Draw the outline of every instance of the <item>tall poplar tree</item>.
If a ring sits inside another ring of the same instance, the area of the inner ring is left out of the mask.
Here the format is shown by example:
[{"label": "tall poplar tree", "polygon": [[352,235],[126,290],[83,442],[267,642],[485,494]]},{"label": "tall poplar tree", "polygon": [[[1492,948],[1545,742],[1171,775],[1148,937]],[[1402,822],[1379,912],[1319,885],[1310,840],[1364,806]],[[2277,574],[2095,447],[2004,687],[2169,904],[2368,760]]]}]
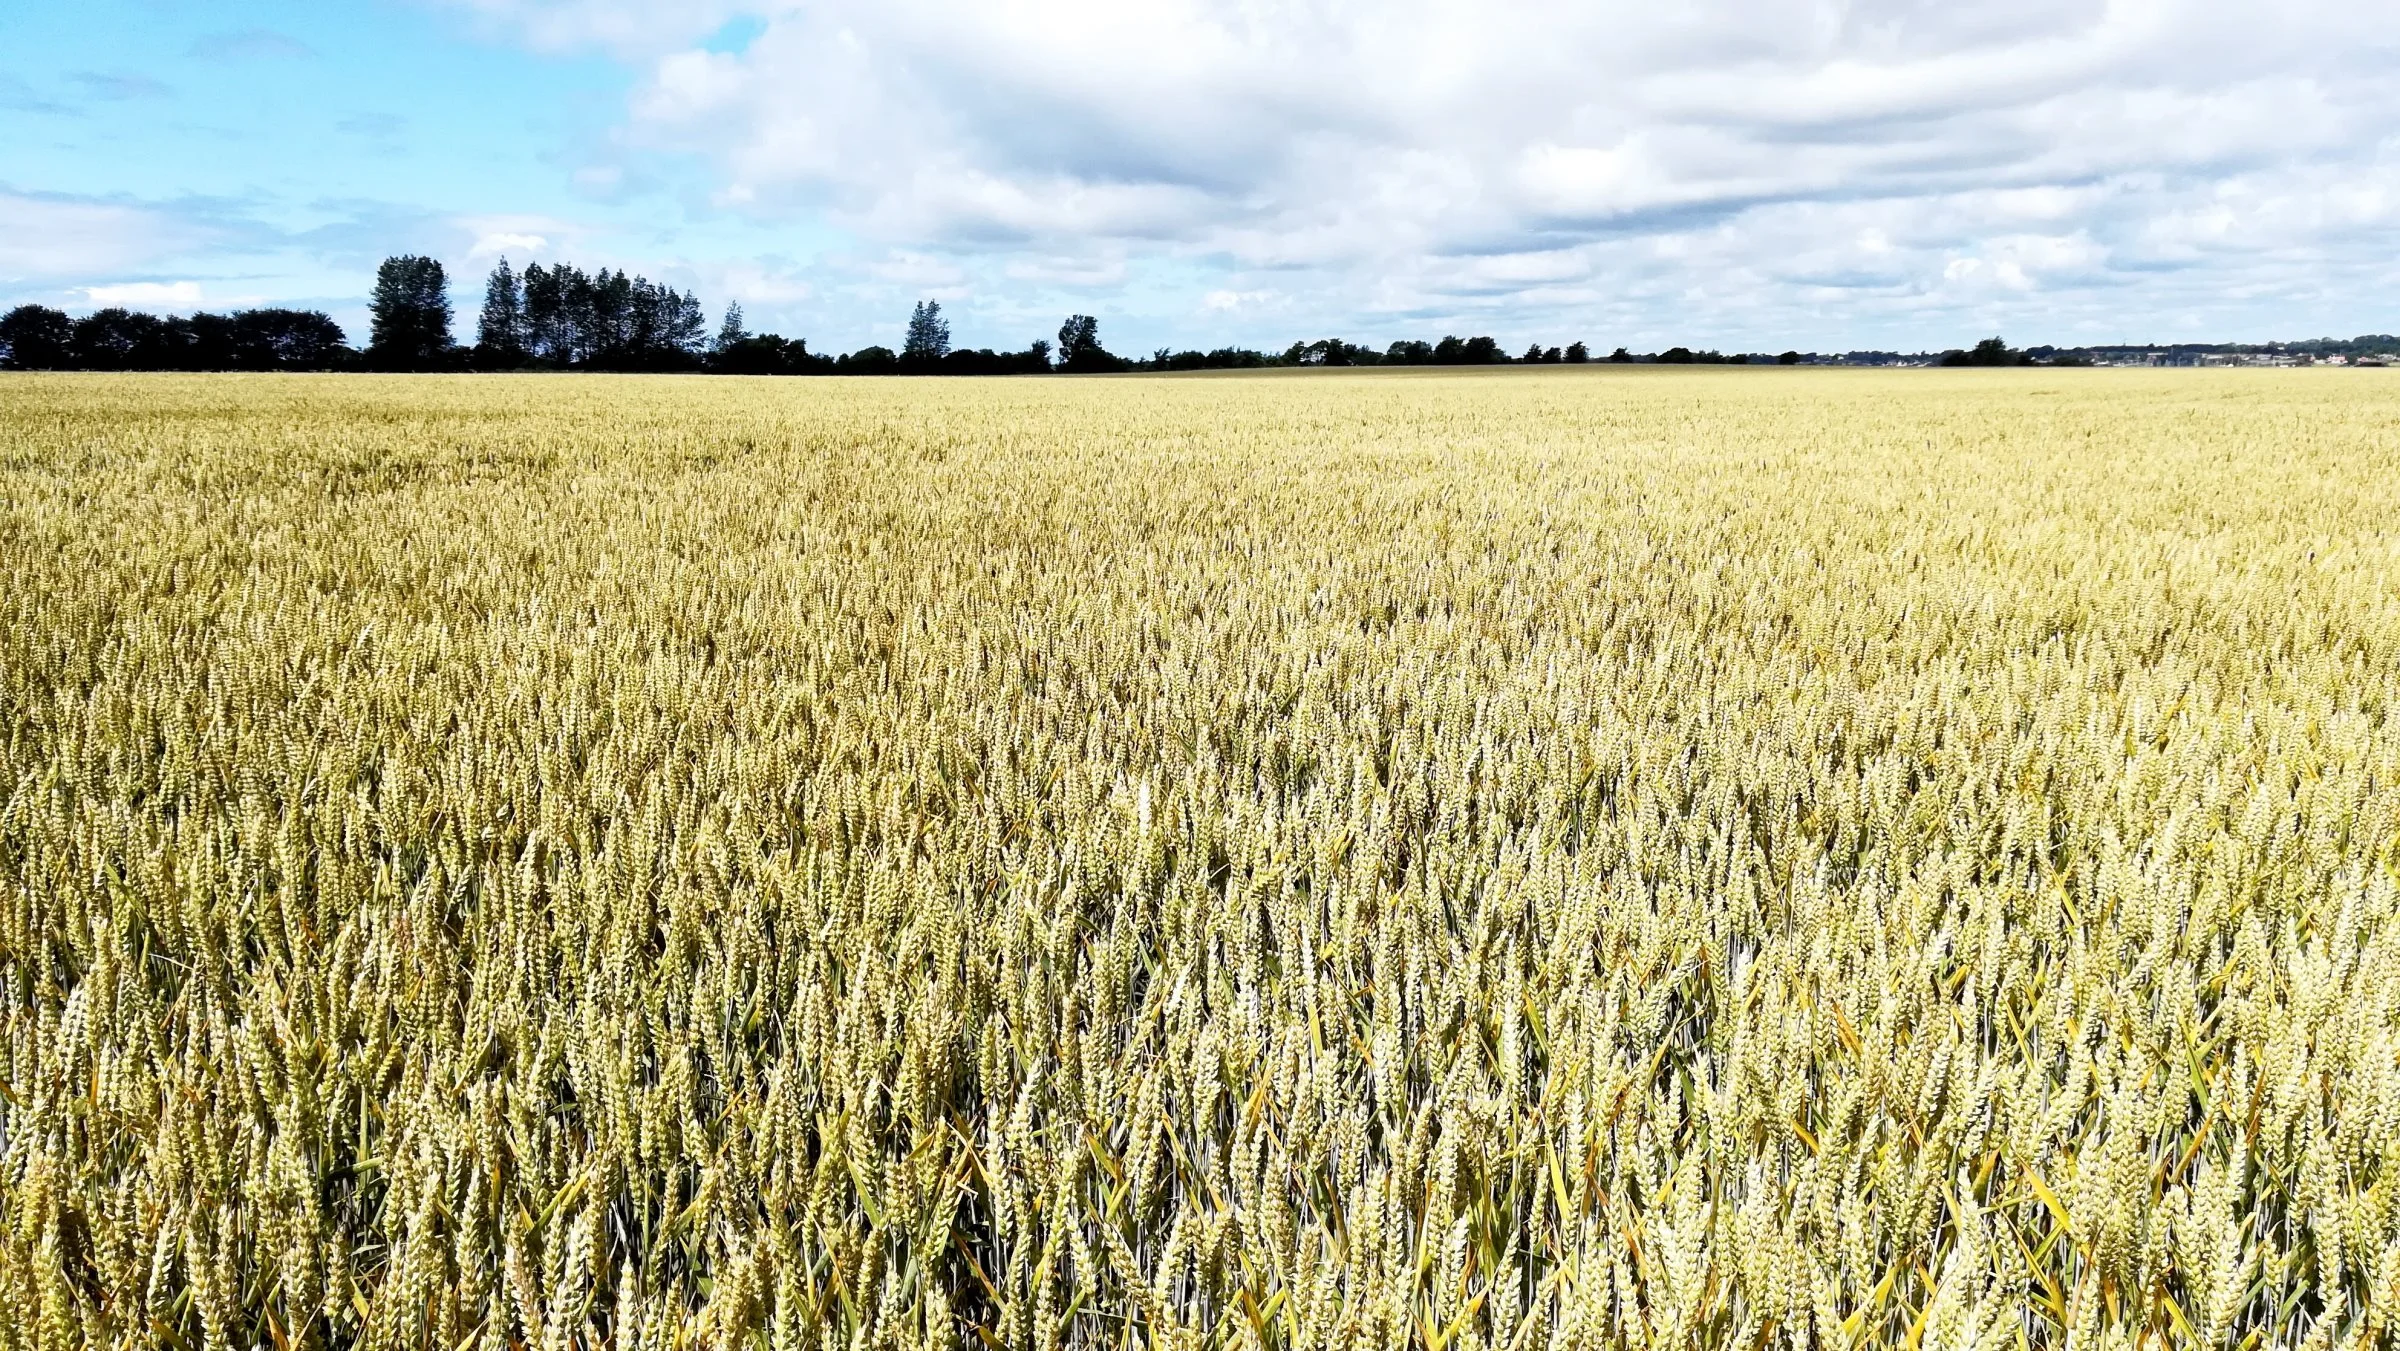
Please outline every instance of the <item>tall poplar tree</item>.
[{"label": "tall poplar tree", "polygon": [[491,364],[512,365],[521,363],[528,354],[528,335],[522,294],[518,278],[506,258],[502,257],[488,278],[485,297],[479,319],[477,350],[481,359]]},{"label": "tall poplar tree", "polygon": [[372,364],[387,369],[426,369],[442,364],[450,351],[452,311],[444,268],[438,260],[425,256],[405,255],[386,258],[379,268],[370,304],[372,323],[369,357]]},{"label": "tall poplar tree", "polygon": [[902,355],[903,362],[915,366],[929,366],[939,362],[950,350],[951,338],[949,325],[943,317],[938,301],[926,300],[916,304],[908,325]]}]

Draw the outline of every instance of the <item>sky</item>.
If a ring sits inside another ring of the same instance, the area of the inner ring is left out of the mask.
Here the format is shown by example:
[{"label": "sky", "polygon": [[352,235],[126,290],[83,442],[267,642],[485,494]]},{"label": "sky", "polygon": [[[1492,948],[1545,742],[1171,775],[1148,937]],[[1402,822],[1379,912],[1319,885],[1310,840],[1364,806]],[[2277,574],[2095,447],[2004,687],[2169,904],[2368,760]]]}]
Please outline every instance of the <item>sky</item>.
[{"label": "sky", "polygon": [[448,265],[466,340],[484,276],[498,258],[631,268],[826,352],[898,340],[915,300],[939,299],[961,345],[1019,348],[1081,311],[1114,351],[1493,333],[1505,343],[1777,350],[1942,349],[2000,333],[2016,344],[2257,340],[2400,331],[2400,23],[2381,0],[2010,0],[1702,0],[1564,5],[1503,0],[682,0],[207,0],[0,0],[0,302],[184,312],[277,303],[327,309],[363,342],[367,286],[385,254],[430,253]]}]

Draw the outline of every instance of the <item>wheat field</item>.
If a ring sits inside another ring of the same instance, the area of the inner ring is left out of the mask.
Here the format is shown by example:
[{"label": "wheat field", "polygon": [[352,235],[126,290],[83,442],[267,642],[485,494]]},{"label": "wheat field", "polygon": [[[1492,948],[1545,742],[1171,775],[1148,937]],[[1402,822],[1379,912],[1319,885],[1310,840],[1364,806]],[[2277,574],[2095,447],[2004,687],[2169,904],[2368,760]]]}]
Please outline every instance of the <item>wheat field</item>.
[{"label": "wheat field", "polygon": [[2377,372],[1836,372],[1592,370],[951,382],[560,377],[5,377],[0,401],[0,1351],[102,1347],[1504,1349],[2389,1347],[2400,1276],[2400,383]]}]

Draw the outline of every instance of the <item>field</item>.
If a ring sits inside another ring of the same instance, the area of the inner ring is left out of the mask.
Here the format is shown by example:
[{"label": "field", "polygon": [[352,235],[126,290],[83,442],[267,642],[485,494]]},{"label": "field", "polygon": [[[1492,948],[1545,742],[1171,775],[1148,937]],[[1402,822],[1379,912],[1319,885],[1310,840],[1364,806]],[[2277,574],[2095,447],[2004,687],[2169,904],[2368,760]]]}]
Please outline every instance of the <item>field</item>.
[{"label": "field", "polygon": [[955,382],[524,377],[6,377],[0,399],[0,1346],[1016,1348],[2325,1348],[2392,1345],[2400,1292],[2400,382],[2381,372],[1836,372],[1592,370]]}]

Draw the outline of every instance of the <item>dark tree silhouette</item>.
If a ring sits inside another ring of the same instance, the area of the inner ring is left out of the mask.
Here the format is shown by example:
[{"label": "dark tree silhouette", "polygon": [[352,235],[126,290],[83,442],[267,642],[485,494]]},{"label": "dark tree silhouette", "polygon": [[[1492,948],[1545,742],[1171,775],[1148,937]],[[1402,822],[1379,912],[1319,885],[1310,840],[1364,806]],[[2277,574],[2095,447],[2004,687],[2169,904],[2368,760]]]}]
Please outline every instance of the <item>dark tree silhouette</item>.
[{"label": "dark tree silhouette", "polygon": [[1939,364],[1950,367],[1998,367],[2031,364],[2028,357],[2008,347],[2001,337],[1992,337],[1980,341],[1969,351],[1954,350],[1944,354]]},{"label": "dark tree silhouette", "polygon": [[742,309],[738,302],[728,302],[712,349],[720,353],[738,346],[749,338]]},{"label": "dark tree silhouette", "polygon": [[[589,275],[568,263],[528,266],[522,277],[523,324],[529,356],[542,365],[602,370],[667,371],[696,369],[709,343],[705,316],[697,296],[626,272],[602,271]],[[739,329],[738,305],[728,315]]]},{"label": "dark tree silhouette", "polygon": [[324,312],[274,308],[239,311],[224,317],[197,313],[188,321],[195,333],[193,353],[196,369],[273,370],[319,370],[344,365],[351,356],[342,329]]},{"label": "dark tree silhouette", "polygon": [[1462,339],[1456,336],[1446,336],[1433,347],[1432,363],[1443,365],[1466,365],[1505,364],[1509,359],[1493,337],[1483,336]]},{"label": "dark tree silhouette", "polygon": [[19,369],[183,370],[290,370],[323,369],[346,365],[351,355],[341,328],[323,312],[275,308],[162,317],[110,307],[76,321],[46,306],[23,306],[0,318],[0,364]]},{"label": "dark tree silhouette", "polygon": [[489,276],[479,320],[476,354],[480,363],[504,368],[521,364],[528,355],[528,336],[520,283],[504,256]]},{"label": "dark tree silhouette", "polygon": [[1384,363],[1385,355],[1367,347],[1336,338],[1328,338],[1309,343],[1295,343],[1283,353],[1282,364],[1335,367],[1370,366]]},{"label": "dark tree silhouette", "polygon": [[1088,362],[1092,354],[1103,350],[1099,343],[1096,317],[1075,314],[1064,322],[1058,332],[1059,367],[1071,370]]},{"label": "dark tree silhouette", "polygon": [[[1185,371],[1231,369],[1255,369],[1277,364],[1280,359],[1255,350],[1227,347],[1204,352],[1194,349],[1168,353],[1145,364],[1146,368],[1169,371]],[[1353,351],[1366,351],[1354,347]]]},{"label": "dark tree silhouette", "polygon": [[174,369],[184,364],[181,337],[157,316],[109,306],[75,321],[73,336],[74,364],[85,369],[110,370]]},{"label": "dark tree silhouette", "polygon": [[30,304],[17,307],[0,318],[0,365],[17,370],[43,370],[64,368],[72,364],[74,323],[63,311]]},{"label": "dark tree silhouette", "polygon": [[1029,374],[1047,373],[1050,369],[1047,343],[1038,341],[1026,351],[1000,352],[989,349],[951,349],[938,365],[938,374],[961,376]]},{"label": "dark tree silhouette", "polygon": [[943,317],[938,301],[926,300],[916,304],[908,324],[901,356],[902,362],[914,368],[930,368],[937,365],[950,351],[951,337],[949,325]]},{"label": "dark tree silhouette", "polygon": [[1590,361],[1589,349],[1583,342],[1577,341],[1567,346],[1563,354],[1563,361],[1568,364],[1584,364]]},{"label": "dark tree silhouette", "polygon": [[382,369],[415,370],[435,368],[444,364],[452,345],[450,330],[452,312],[443,265],[431,257],[406,255],[386,258],[379,268],[371,299],[372,329],[368,355],[370,363]]},{"label": "dark tree silhouette", "polygon": [[837,363],[831,358],[811,354],[804,339],[786,339],[774,334],[745,334],[716,348],[708,357],[708,369],[727,374],[788,376],[831,372]]},{"label": "dark tree silhouette", "polygon": [[267,309],[236,316],[237,320],[254,320],[256,341],[287,369],[325,369],[339,364],[351,356],[344,331],[330,316],[321,311]]},{"label": "dark tree silhouette", "polygon": [[630,286],[620,350],[625,353],[622,364],[628,369],[676,370],[693,368],[708,338],[705,316],[696,295],[636,277]]},{"label": "dark tree silhouette", "polygon": [[109,307],[74,322],[67,364],[92,370],[234,370],[323,369],[346,365],[350,356],[342,329],[322,312],[273,308],[241,311],[228,315],[198,313],[188,317],[161,317]]},{"label": "dark tree silhouette", "polygon": [[1058,370],[1071,373],[1109,372],[1126,369],[1128,363],[1105,350],[1100,344],[1096,318],[1086,315],[1073,315],[1063,324],[1058,333]]},{"label": "dark tree silhouette", "polygon": [[571,364],[578,356],[575,350],[576,328],[567,312],[567,269],[563,264],[555,268],[545,268],[536,262],[525,269],[522,281],[524,319],[529,352],[537,359],[557,365]]}]

